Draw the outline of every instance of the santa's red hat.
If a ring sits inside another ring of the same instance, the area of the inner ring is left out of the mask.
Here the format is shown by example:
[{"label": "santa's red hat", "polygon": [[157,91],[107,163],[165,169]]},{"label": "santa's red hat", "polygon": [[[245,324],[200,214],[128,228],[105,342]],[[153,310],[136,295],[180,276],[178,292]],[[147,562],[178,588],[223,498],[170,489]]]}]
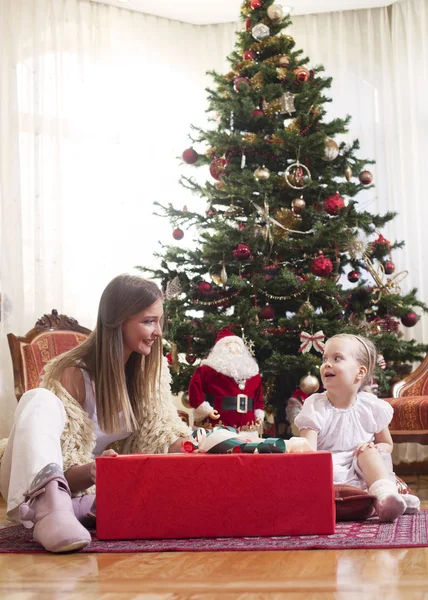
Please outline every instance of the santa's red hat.
[{"label": "santa's red hat", "polygon": [[228,336],[238,337],[235,334],[226,327],[222,329],[221,329],[218,334],[215,343],[219,342],[222,339]]}]

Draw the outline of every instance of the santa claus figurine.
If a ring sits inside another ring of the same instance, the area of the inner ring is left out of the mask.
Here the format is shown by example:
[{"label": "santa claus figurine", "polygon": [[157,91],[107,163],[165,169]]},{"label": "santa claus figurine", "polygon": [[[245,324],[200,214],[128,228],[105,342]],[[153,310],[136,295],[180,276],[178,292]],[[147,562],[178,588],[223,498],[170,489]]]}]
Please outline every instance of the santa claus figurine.
[{"label": "santa claus figurine", "polygon": [[262,394],[262,382],[257,364],[255,360],[241,338],[225,328],[219,332],[214,346],[206,359],[202,360],[200,365],[193,374],[189,387],[189,403],[193,407],[195,426],[209,429],[216,425],[233,426],[237,431],[257,432],[264,417],[264,406]]}]

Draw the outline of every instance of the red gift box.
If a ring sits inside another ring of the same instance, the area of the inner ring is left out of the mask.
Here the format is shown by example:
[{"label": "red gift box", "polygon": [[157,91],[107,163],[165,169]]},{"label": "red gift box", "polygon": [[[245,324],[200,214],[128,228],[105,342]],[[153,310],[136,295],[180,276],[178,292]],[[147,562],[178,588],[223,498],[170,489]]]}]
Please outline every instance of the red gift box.
[{"label": "red gift box", "polygon": [[331,454],[324,452],[303,454],[243,454],[211,455],[203,454],[129,455],[97,458],[97,538],[102,539],[142,539],[263,536],[330,534],[335,532],[335,510]]}]

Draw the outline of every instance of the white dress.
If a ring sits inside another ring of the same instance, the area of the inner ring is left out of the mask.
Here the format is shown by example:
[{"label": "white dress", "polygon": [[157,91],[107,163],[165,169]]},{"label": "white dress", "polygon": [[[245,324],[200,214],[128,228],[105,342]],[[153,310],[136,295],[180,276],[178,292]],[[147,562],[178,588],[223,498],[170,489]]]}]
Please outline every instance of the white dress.
[{"label": "white dress", "polygon": [[[293,423],[300,429],[310,429],[317,432],[317,450],[331,452],[333,456],[333,479],[335,484],[342,484],[353,485],[363,489],[367,489],[362,473],[357,464],[357,457],[352,454],[360,444],[374,441],[374,436],[388,426],[393,416],[393,409],[387,401],[378,398],[369,392],[360,391],[354,403],[349,409],[338,409],[329,402],[326,392],[314,394],[306,399],[300,412]],[[380,452],[391,479],[395,481],[392,463],[391,454],[384,452]]]}]

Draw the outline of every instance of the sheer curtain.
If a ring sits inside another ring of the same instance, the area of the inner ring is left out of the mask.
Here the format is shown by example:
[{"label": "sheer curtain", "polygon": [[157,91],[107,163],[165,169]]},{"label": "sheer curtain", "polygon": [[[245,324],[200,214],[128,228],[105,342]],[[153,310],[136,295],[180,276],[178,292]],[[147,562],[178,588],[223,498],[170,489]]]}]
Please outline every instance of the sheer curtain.
[{"label": "sheer curtain", "polygon": [[180,172],[178,157],[189,144],[190,123],[205,125],[207,69],[227,70],[226,58],[234,44],[236,25],[197,27],[81,0],[2,0],[0,4],[1,74],[0,192],[1,196],[1,290],[2,294],[0,436],[7,435],[16,403],[13,392],[12,372],[6,338],[7,333],[23,334],[33,326],[37,318],[55,308],[90,328],[94,325],[100,292],[111,278],[140,264],[150,265],[159,240],[166,244],[172,241],[170,223],[153,216],[153,201],[171,202],[178,207],[202,202],[188,197],[177,183]]},{"label": "sheer curtain", "polygon": [[[93,327],[99,294],[109,278],[138,264],[150,264],[158,240],[172,241],[170,224],[152,215],[154,200],[202,208],[200,199],[187,195],[176,182],[183,169],[176,158],[189,143],[186,137],[191,123],[205,125],[207,69],[230,70],[225,58],[232,49],[240,23],[217,26],[193,26],[80,0],[1,0],[1,35],[0,90],[2,100],[0,145],[1,241],[1,286],[2,294],[0,436],[6,434],[15,405],[6,332],[24,333],[41,314],[55,308],[78,319],[84,326]],[[348,140],[358,137],[361,143],[360,155],[377,159],[373,171],[377,188],[359,197],[362,206],[375,213],[395,209],[401,214],[385,232],[390,239],[406,239],[406,248],[392,256],[398,269],[409,268],[410,274],[401,287],[405,290],[417,285],[422,299],[428,300],[422,264],[426,243],[422,232],[425,210],[422,182],[427,133],[427,50],[428,28],[423,0],[403,0],[389,9],[381,8],[295,17],[290,32],[313,66],[323,64],[332,78],[330,116],[353,115]],[[404,334],[428,341],[427,325],[422,322]],[[187,232],[181,244],[188,244],[192,232]]]}]

